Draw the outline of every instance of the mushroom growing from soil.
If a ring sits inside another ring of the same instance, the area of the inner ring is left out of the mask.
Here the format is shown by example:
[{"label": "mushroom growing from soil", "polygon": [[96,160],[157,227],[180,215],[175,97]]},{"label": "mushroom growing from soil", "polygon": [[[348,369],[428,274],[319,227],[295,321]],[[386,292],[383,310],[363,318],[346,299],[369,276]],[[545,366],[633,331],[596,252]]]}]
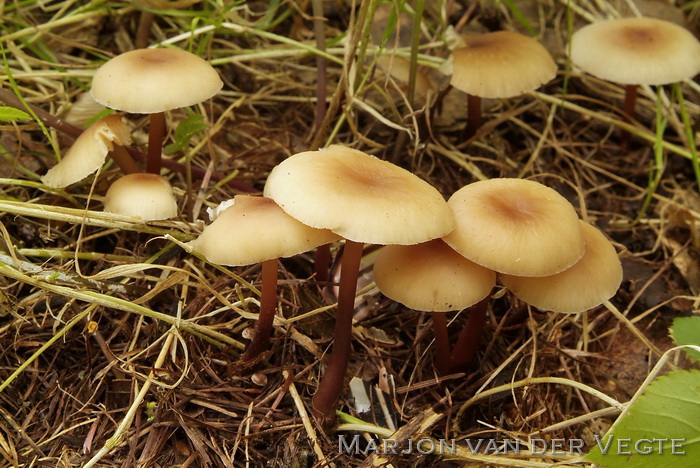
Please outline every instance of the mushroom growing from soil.
[{"label": "mushroom growing from soil", "polygon": [[614,248],[601,231],[588,223],[580,221],[585,240],[585,255],[571,267],[557,274],[541,277],[526,277],[500,274],[502,284],[521,300],[541,310],[563,313],[575,313],[591,309],[611,298],[619,288],[623,273],[621,263]]},{"label": "mushroom growing from soil", "polygon": [[456,226],[452,232],[443,238],[445,242],[462,255],[478,264],[501,273],[524,276],[547,276],[563,271],[578,261],[584,255],[584,238],[576,211],[566,199],[553,189],[534,181],[511,178],[501,178],[480,181],[464,186],[450,197],[448,203],[454,213]]},{"label": "mushroom growing from soil", "polygon": [[693,77],[700,72],[700,43],[690,31],[671,22],[654,18],[639,17],[607,20],[596,22],[583,27],[572,35],[570,57],[573,63],[583,71],[602,79],[624,85],[625,93],[623,112],[628,120],[634,113],[638,85],[663,85],[677,82]]},{"label": "mushroom growing from soil", "polygon": [[[451,371],[452,354],[447,333],[446,312],[464,309],[474,305],[489,295],[496,281],[495,272],[470,261],[457,253],[440,239],[414,245],[394,245],[382,247],[375,260],[373,273],[376,285],[384,295],[412,309],[431,313],[434,331],[436,352],[435,365],[440,375],[446,375]],[[467,350],[455,348],[455,354],[465,354]]]},{"label": "mushroom growing from soil", "polygon": [[141,173],[134,173],[123,176],[112,184],[105,195],[104,206],[104,211],[117,214],[136,217],[144,221],[148,221],[168,219],[177,216],[177,205],[171,185],[165,178],[157,174]]},{"label": "mushroom growing from soil", "polygon": [[262,263],[262,282],[259,315],[252,340],[241,358],[243,364],[249,363],[269,347],[277,302],[277,271],[279,258],[289,257],[305,252],[323,244],[333,242],[340,237],[328,230],[311,228],[288,215],[270,198],[239,195],[233,199],[233,203],[218,214],[210,225],[205,228],[198,238],[188,243],[192,248],[203,255],[212,263],[230,266],[239,266]]},{"label": "mushroom growing from soil", "polygon": [[149,138],[147,156],[147,172],[156,174],[160,173],[162,148],[165,132],[165,111],[197,104],[212,97],[222,88],[223,84],[217,72],[208,62],[185,50],[160,48],[162,49],[139,49],[123,53],[104,63],[96,72],[93,78],[91,92],[94,99],[104,106],[126,112],[140,114],[150,114]]},{"label": "mushroom growing from soil", "polygon": [[507,98],[517,96],[535,89],[555,78],[557,66],[546,48],[533,38],[511,31],[499,31],[489,33],[464,37],[465,45],[454,50],[446,67],[451,73],[450,85],[468,94],[468,121],[462,136],[467,139],[472,137],[480,126],[481,118],[481,98]]},{"label": "mushroom growing from soil", "polygon": [[320,420],[328,420],[332,415],[342,387],[350,357],[352,328],[352,317],[359,266],[364,243],[386,244],[416,244],[446,235],[453,229],[454,223],[450,210],[441,194],[431,185],[402,168],[359,151],[338,145],[333,145],[323,150],[303,152],[289,157],[272,170],[265,185],[264,195],[273,199],[291,216],[312,227],[331,230],[346,239],[342,261],[333,349],[329,364],[320,382],[312,404],[314,413]]},{"label": "mushroom growing from soil", "polygon": [[100,169],[109,153],[126,174],[139,171],[134,162],[122,146],[130,144],[131,139],[129,129],[121,116],[117,115],[110,115],[96,121],[78,136],[71,147],[60,161],[47,172],[41,179],[44,184],[53,188],[62,188],[79,181]]}]

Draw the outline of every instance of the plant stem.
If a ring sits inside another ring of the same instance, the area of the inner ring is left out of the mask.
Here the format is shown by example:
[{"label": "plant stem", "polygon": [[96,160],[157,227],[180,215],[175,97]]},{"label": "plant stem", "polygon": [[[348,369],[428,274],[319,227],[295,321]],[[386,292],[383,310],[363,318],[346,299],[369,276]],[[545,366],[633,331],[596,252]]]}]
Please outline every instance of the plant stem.
[{"label": "plant stem", "polygon": [[480,97],[468,94],[468,120],[462,135],[462,140],[467,140],[473,137],[480,126],[481,122],[481,99]]},{"label": "plant stem", "polygon": [[315,264],[315,279],[317,283],[327,283],[329,279],[329,272],[331,259],[330,248],[330,244],[324,244],[317,247],[316,253]]},{"label": "plant stem", "polygon": [[446,316],[445,312],[432,312],[431,314],[433,323],[435,346],[435,354],[434,363],[439,375],[447,375],[450,370],[450,363],[451,359]]},{"label": "plant stem", "polygon": [[[638,85],[633,84],[625,85],[625,97],[623,105],[623,118],[626,123],[631,123],[635,112]],[[630,140],[631,136],[629,132],[625,130],[621,130],[621,136],[620,134],[622,152],[626,154],[629,150]]]},{"label": "plant stem", "polygon": [[133,159],[128,152],[123,146],[115,144],[113,150],[109,152],[110,156],[120,168],[125,175],[141,172]]},{"label": "plant stem", "polygon": [[255,325],[253,338],[241,358],[242,363],[248,362],[252,360],[267,349],[269,345],[270,337],[272,333],[277,301],[277,277],[278,259],[273,259],[262,262],[262,276],[261,297],[259,315],[258,319]]},{"label": "plant stem", "polygon": [[479,339],[485,323],[487,308],[490,298],[490,294],[476,304],[470,307],[470,314],[467,322],[461,332],[452,354],[451,367],[451,372],[464,372],[472,360],[479,342]]},{"label": "plant stem", "polygon": [[147,173],[160,174],[162,153],[162,148],[164,139],[165,127],[165,117],[164,112],[150,114],[150,123],[147,156]]},{"label": "plant stem", "polygon": [[322,377],[312,401],[312,409],[315,417],[322,422],[328,422],[333,415],[336,403],[341,392],[349,361],[351,349],[352,321],[357,281],[360,263],[362,256],[363,243],[346,240],[342,261],[334,335],[333,350],[326,371]]}]

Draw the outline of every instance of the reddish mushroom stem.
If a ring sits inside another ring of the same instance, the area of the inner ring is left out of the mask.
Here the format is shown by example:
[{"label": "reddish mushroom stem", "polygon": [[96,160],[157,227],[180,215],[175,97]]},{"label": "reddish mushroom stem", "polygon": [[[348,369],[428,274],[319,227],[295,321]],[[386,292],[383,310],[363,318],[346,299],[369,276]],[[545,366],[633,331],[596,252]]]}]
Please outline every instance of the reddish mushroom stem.
[{"label": "reddish mushroom stem", "polygon": [[480,336],[484,327],[488,303],[490,299],[490,295],[471,307],[470,308],[470,314],[468,319],[458,338],[457,342],[452,353],[451,365],[450,366],[452,372],[464,372],[472,360],[479,342]]},{"label": "reddish mushroom stem", "polygon": [[324,244],[317,247],[316,253],[315,264],[315,278],[318,283],[326,283],[329,278],[329,272],[331,260],[330,244]]},{"label": "reddish mushroom stem", "polygon": [[346,240],[342,260],[334,336],[333,350],[326,371],[322,377],[312,401],[312,407],[315,418],[323,422],[328,421],[334,413],[335,406],[341,392],[349,361],[351,348],[352,322],[358,275],[362,255],[363,243]]},{"label": "reddish mushroom stem", "polygon": [[262,280],[259,316],[255,324],[253,337],[241,358],[244,363],[252,360],[269,347],[270,338],[272,333],[277,301],[277,277],[278,259],[273,259],[262,262]]},{"label": "reddish mushroom stem", "polygon": [[150,123],[147,156],[147,173],[160,174],[162,149],[165,133],[165,116],[163,112],[150,114]]},{"label": "reddish mushroom stem", "polygon": [[447,375],[450,370],[450,364],[451,360],[446,315],[444,312],[432,312],[431,314],[433,323],[435,346],[435,365],[440,375]]},{"label": "reddish mushroom stem", "polygon": [[136,173],[140,172],[140,171],[134,160],[123,146],[115,144],[113,150],[109,152],[110,156],[120,168],[125,175]]},{"label": "reddish mushroom stem", "polygon": [[472,94],[468,94],[468,120],[462,135],[463,139],[470,139],[475,135],[481,124],[481,98]]},{"label": "reddish mushroom stem", "polygon": [[[638,85],[633,84],[625,85],[625,96],[623,106],[623,119],[628,123],[632,121],[635,111],[637,93]],[[621,145],[624,153],[628,153],[631,135],[627,130],[621,130]]]}]

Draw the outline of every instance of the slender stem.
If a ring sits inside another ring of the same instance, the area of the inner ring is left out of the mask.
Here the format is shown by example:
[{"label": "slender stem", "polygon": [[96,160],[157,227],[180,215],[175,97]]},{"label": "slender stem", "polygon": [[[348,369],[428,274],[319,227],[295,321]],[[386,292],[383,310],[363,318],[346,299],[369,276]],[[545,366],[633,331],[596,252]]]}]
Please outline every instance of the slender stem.
[{"label": "slender stem", "polygon": [[261,297],[259,315],[255,325],[253,337],[241,358],[244,363],[252,360],[269,347],[270,338],[272,333],[277,301],[277,277],[278,259],[273,259],[262,262],[262,276]]},{"label": "slender stem", "polygon": [[150,122],[149,137],[147,155],[147,173],[159,174],[161,167],[161,159],[165,130],[165,119],[164,112],[150,114]]},{"label": "slender stem", "polygon": [[[631,123],[632,120],[635,113],[636,99],[638,86],[634,84],[625,86],[625,97],[623,105],[623,118],[626,123]],[[620,135],[622,152],[626,154],[629,150],[631,136],[629,132],[625,130],[621,130]]]},{"label": "slender stem", "polygon": [[316,250],[315,267],[315,278],[317,283],[324,283],[328,282],[329,278],[329,272],[331,259],[330,248],[330,244],[324,244],[316,248],[318,249]]},{"label": "slender stem", "polygon": [[466,140],[472,138],[481,125],[481,97],[468,94],[468,119],[467,124],[462,134],[462,139]]},{"label": "slender stem", "polygon": [[[326,108],[327,78],[326,73],[327,65],[327,61],[325,57],[317,54],[316,59],[317,76],[316,99],[316,111],[314,125],[314,132],[319,132],[325,116]],[[321,51],[325,51],[325,20],[322,0],[312,0],[313,23],[315,40],[317,49]]]},{"label": "slender stem", "polygon": [[440,375],[448,375],[450,368],[450,350],[447,326],[446,314],[443,312],[431,312],[434,331],[435,345],[435,355],[434,364],[437,370]]},{"label": "slender stem", "polygon": [[141,172],[134,160],[128,152],[123,146],[115,144],[113,150],[109,154],[110,156],[120,168],[124,174],[128,175],[129,174]]},{"label": "slender stem", "polygon": [[143,10],[140,15],[138,26],[134,43],[134,48],[139,49],[147,47],[152,26],[155,18],[155,14],[151,12]]},{"label": "slender stem", "polygon": [[333,349],[327,368],[320,382],[312,401],[312,408],[315,417],[322,422],[329,421],[334,413],[335,406],[341,392],[349,361],[351,349],[352,320],[357,282],[362,255],[363,243],[346,240],[341,267],[341,275],[339,288]]},{"label": "slender stem", "polygon": [[467,322],[461,332],[452,354],[451,367],[451,371],[456,372],[461,372],[465,371],[472,360],[479,342],[479,339],[483,329],[485,322],[488,303],[490,299],[490,295],[470,308],[470,314]]}]

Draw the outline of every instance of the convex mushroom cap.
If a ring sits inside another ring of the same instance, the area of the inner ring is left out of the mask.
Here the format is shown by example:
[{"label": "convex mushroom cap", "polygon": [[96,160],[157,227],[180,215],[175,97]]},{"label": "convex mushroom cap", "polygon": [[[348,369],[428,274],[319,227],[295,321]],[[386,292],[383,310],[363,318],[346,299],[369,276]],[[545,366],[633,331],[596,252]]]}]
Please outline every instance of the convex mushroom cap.
[{"label": "convex mushroom cap", "polygon": [[598,229],[585,222],[580,221],[584,235],[586,247],[584,256],[572,267],[555,275],[537,278],[506,275],[500,275],[502,283],[518,297],[525,302],[542,310],[564,313],[576,313],[596,307],[613,296],[619,288],[623,273],[621,263],[613,246]]},{"label": "convex mushroom cap", "polygon": [[456,48],[451,55],[451,85],[458,89],[471,95],[486,98],[508,98],[532,91],[555,77],[557,67],[549,52],[535,39],[509,30],[489,33],[464,37],[465,46]]},{"label": "convex mushroom cap", "polygon": [[593,23],[583,27],[572,35],[571,44],[571,60],[580,69],[599,78],[624,85],[660,85],[674,83],[694,76],[700,72],[700,43],[691,32],[682,27],[667,21],[653,18],[642,17],[607,20]]},{"label": "convex mushroom cap", "polygon": [[146,221],[167,219],[177,216],[177,203],[170,183],[163,177],[159,175],[146,173],[135,173],[121,177],[110,186],[105,195],[104,204],[104,211],[124,215],[136,217]]},{"label": "convex mushroom cap", "polygon": [[443,236],[453,229],[454,221],[450,209],[442,196],[434,187],[408,171],[393,164],[353,149],[338,145],[333,145],[323,150],[303,152],[290,157],[272,169],[265,186],[264,195],[275,200],[285,212],[305,224],[320,229],[328,229],[345,238],[356,242],[382,244],[415,244]]},{"label": "convex mushroom cap", "polygon": [[65,187],[79,181],[97,171],[104,163],[108,153],[114,149],[114,145],[128,145],[131,141],[129,129],[121,116],[114,114],[98,120],[81,133],[59,163],[50,169],[41,179],[44,184],[50,187],[57,188]]},{"label": "convex mushroom cap", "polygon": [[202,254],[212,263],[231,266],[239,266],[257,263],[272,259],[288,257],[310,250],[320,245],[336,241],[339,237],[328,230],[316,229],[303,224],[285,213],[271,198],[238,195],[233,200],[233,204],[219,213],[210,225],[205,228],[198,238],[188,244]]},{"label": "convex mushroom cap", "polygon": [[584,240],[578,217],[572,205],[556,191],[535,181],[511,178],[502,178],[476,182],[463,187],[452,195],[448,202],[454,213],[456,224],[455,230],[443,238],[446,243],[466,258],[497,272],[525,276],[545,276],[560,272],[570,267],[582,257],[584,252]]},{"label": "convex mushroom cap", "polygon": [[444,312],[463,309],[471,306],[487,296],[495,285],[496,275],[493,271],[471,262],[453,250],[439,239],[411,246],[393,245],[382,247],[375,260],[374,269],[374,277],[377,288],[387,297],[401,303],[414,310],[434,312]]},{"label": "convex mushroom cap", "polygon": [[194,54],[178,49],[138,49],[121,54],[108,61],[97,70],[93,78],[91,93],[96,101],[110,108],[132,113],[149,114],[196,104],[210,98],[222,88],[223,84],[216,70],[207,62]]}]

